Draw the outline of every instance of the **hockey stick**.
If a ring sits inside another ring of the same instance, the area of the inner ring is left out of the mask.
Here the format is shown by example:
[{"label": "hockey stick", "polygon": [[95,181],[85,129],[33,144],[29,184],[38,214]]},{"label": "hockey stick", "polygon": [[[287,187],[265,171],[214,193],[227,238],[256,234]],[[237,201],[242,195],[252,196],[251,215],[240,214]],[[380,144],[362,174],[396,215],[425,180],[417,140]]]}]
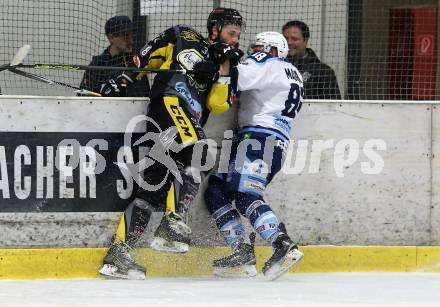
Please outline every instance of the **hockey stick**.
[{"label": "hockey stick", "polygon": [[27,55],[30,49],[30,45],[24,45],[18,50],[9,64],[4,64],[0,66],[0,71],[8,70],[8,69],[21,63],[23,60]]},{"label": "hockey stick", "polygon": [[65,83],[51,80],[41,76],[26,72],[16,69],[16,67],[20,65],[29,52],[31,47],[28,45],[23,45],[17,52],[14,56],[10,63],[11,64],[5,64],[0,67],[0,71],[4,70],[8,70],[16,74],[35,80],[49,84],[54,85],[58,85],[70,88],[76,90],[76,92],[83,95],[92,96],[102,96],[101,94],[90,91],[76,87],[70,85]]},{"label": "hockey stick", "polygon": [[10,71],[19,75],[38,81],[48,84],[53,85],[58,85],[72,89],[74,89],[76,93],[81,94],[79,95],[92,96],[101,97],[102,95],[98,93],[70,85],[62,82],[56,81],[37,75],[27,72],[19,70],[15,68],[17,66],[13,66],[8,69]]},{"label": "hockey stick", "polygon": [[27,68],[38,69],[61,70],[69,71],[90,70],[119,71],[138,72],[163,73],[172,73],[191,74],[195,72],[191,70],[177,69],[160,69],[129,67],[96,66],[83,65],[61,64],[49,64],[45,63],[35,64],[22,64],[23,59],[26,57],[30,49],[30,45],[23,45],[18,51],[15,55],[11,62],[7,64],[0,65],[0,71],[7,70],[12,67],[15,68]]},{"label": "hockey stick", "polygon": [[0,71],[6,70],[10,68],[26,68],[41,69],[74,71],[83,70],[93,70],[116,71],[142,72],[163,73],[175,73],[188,74],[195,73],[191,70],[177,69],[153,69],[147,68],[125,67],[99,66],[80,65],[64,64],[22,64],[23,59],[26,57],[30,49],[30,45],[23,45],[18,51],[15,55],[11,62],[12,63],[0,65]]},{"label": "hockey stick", "polygon": [[156,69],[148,68],[126,67],[99,66],[78,65],[62,64],[19,64],[14,67],[23,68],[41,69],[58,70],[74,71],[87,70],[95,70],[116,71],[139,72],[164,73],[173,73],[190,74],[195,72],[191,70],[177,69]]}]

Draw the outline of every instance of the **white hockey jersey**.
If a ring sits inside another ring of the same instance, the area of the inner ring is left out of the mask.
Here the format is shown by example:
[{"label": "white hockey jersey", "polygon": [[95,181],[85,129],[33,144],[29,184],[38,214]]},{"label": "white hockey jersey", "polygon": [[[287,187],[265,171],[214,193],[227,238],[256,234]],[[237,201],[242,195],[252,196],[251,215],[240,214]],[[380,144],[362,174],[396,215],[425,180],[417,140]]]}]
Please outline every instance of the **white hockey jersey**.
[{"label": "white hockey jersey", "polygon": [[238,123],[240,129],[250,127],[269,128],[268,131],[274,130],[280,133],[286,140],[290,139],[293,121],[301,107],[304,92],[302,76],[296,68],[292,64],[263,52],[257,52],[248,57],[245,61],[237,65],[232,74],[232,86],[239,92],[239,106]]}]

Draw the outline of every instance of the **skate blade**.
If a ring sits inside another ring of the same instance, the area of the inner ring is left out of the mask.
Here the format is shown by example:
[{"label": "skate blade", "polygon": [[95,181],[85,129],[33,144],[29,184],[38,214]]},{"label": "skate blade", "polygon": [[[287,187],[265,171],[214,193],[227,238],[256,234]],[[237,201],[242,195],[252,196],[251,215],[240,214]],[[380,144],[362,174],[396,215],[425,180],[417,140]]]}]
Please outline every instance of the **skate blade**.
[{"label": "skate blade", "polygon": [[108,279],[117,279],[138,280],[144,280],[146,276],[143,272],[133,270],[129,270],[126,274],[118,272],[118,268],[115,266],[108,264],[104,264],[99,271],[100,274],[104,277]]},{"label": "skate blade", "polygon": [[238,267],[232,268],[228,268],[214,267],[214,276],[224,278],[246,278],[253,277],[257,275],[257,271],[255,265],[244,265]]},{"label": "skate blade", "polygon": [[189,248],[189,245],[184,243],[172,241],[168,241],[162,238],[158,237],[154,237],[154,238],[150,246],[153,250],[160,252],[184,253],[188,252]]},{"label": "skate blade", "polygon": [[285,257],[268,269],[264,274],[266,278],[267,279],[271,281],[275,280],[280,277],[287,272],[304,257],[303,253],[296,249],[293,249],[287,253]]}]

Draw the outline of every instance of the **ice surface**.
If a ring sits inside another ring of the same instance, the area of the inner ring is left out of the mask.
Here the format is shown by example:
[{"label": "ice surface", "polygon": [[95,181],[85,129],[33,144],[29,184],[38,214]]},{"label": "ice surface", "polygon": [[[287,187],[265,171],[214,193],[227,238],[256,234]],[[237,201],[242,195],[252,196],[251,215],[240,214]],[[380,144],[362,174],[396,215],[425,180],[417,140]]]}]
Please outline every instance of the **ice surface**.
[{"label": "ice surface", "polygon": [[148,278],[142,281],[77,279],[65,280],[0,281],[0,306],[42,306],[46,307],[97,306],[114,307],[157,306],[174,306],[238,307],[253,306],[276,307],[285,306],[294,307],[339,306],[420,307],[440,307],[440,274],[422,273],[397,273],[393,274],[383,273],[340,273],[336,274],[291,274],[273,282],[267,281],[261,276],[251,279],[224,279],[211,277],[199,278]]}]

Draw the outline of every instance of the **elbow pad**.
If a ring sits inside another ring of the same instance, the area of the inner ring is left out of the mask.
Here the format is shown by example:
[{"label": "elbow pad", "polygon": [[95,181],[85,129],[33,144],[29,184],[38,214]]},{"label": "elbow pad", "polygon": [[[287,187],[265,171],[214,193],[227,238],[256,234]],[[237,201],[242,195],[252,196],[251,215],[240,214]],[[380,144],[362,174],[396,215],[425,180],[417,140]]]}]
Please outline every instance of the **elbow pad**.
[{"label": "elbow pad", "polygon": [[212,85],[212,87],[207,99],[207,109],[215,114],[220,114],[225,112],[229,109],[233,102],[235,97],[230,84],[230,77],[220,77],[218,81]]}]

